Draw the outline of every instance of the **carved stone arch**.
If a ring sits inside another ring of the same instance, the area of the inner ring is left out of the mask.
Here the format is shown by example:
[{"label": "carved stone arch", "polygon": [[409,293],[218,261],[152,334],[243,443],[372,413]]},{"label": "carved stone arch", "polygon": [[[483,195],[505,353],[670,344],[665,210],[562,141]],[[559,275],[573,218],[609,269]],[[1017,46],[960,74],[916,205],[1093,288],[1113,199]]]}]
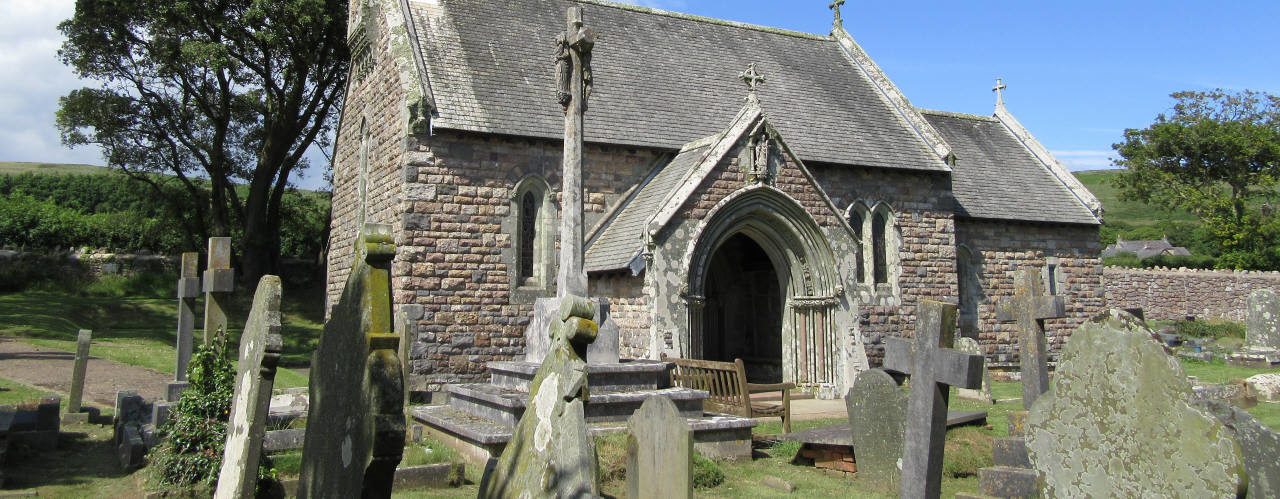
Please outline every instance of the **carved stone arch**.
[{"label": "carved stone arch", "polygon": [[900,254],[901,242],[901,231],[898,225],[898,215],[890,203],[882,200],[870,207],[868,229],[870,233],[868,252],[870,257],[866,260],[868,264],[869,282],[873,287],[877,301],[888,303],[894,303],[899,294],[898,279],[901,272]]},{"label": "carved stone arch", "polygon": [[781,338],[783,349],[783,379],[803,385],[837,384],[843,369],[839,334],[833,325],[832,317],[843,296],[840,269],[824,231],[807,211],[795,200],[776,188],[758,184],[740,189],[717,204],[694,232],[689,252],[684,260],[688,264],[683,295],[689,312],[682,350],[694,357],[702,356],[703,327],[702,308],[705,303],[706,285],[712,259],[723,244],[734,236],[743,235],[755,242],[769,258],[778,275],[784,302]]}]

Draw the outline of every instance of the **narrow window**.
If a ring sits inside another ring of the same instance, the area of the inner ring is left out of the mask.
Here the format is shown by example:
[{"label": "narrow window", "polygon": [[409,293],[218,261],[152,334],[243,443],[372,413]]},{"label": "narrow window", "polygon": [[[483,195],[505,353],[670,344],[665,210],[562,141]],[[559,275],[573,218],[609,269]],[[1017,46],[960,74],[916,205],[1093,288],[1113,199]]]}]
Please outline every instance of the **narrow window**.
[{"label": "narrow window", "polygon": [[519,278],[526,284],[534,278],[535,247],[537,236],[536,232],[537,228],[538,203],[535,195],[532,191],[524,193],[521,202],[520,216],[519,253]]},{"label": "narrow window", "polygon": [[888,283],[887,241],[886,234],[888,228],[889,220],[884,212],[878,211],[873,216],[872,230],[873,264],[874,279],[876,284]]},{"label": "narrow window", "polygon": [[856,208],[850,212],[849,221],[850,225],[854,232],[857,252],[856,259],[856,278],[858,283],[864,283],[867,281],[864,259],[866,249],[863,243],[864,216],[862,212]]},{"label": "narrow window", "polygon": [[1058,264],[1051,263],[1047,265],[1047,279],[1048,295],[1059,295],[1058,282]]}]

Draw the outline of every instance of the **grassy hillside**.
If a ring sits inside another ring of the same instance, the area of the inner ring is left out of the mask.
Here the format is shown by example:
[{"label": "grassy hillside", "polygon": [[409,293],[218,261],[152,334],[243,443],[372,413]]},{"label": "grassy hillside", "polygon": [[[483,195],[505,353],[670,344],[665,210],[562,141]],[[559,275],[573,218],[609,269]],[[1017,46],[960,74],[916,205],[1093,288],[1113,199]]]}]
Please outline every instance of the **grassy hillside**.
[{"label": "grassy hillside", "polygon": [[66,164],[46,163],[24,162],[0,162],[0,175],[20,174],[25,173],[52,174],[98,174],[108,172],[106,168],[99,166],[80,164]]},{"label": "grassy hillside", "polygon": [[1108,225],[1136,227],[1147,227],[1160,225],[1163,221],[1196,222],[1195,216],[1183,210],[1172,209],[1164,206],[1150,205],[1135,201],[1121,201],[1120,192],[1113,184],[1113,180],[1119,175],[1120,170],[1092,170],[1075,172],[1076,177],[1102,202],[1105,210],[1105,220]]}]

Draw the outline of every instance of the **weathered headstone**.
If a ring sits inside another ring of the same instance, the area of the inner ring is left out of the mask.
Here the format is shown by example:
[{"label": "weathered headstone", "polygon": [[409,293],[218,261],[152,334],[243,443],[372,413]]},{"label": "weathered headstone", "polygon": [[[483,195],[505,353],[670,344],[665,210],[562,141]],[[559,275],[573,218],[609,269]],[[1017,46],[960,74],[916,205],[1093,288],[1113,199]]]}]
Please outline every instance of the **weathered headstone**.
[{"label": "weathered headstone", "polygon": [[901,478],[901,462],[906,426],[907,394],[888,373],[877,368],[859,373],[845,398],[850,426],[858,481],[878,488],[885,492],[899,491]]},{"label": "weathered headstone", "polygon": [[957,310],[956,305],[926,300],[922,300],[917,307],[917,319],[914,344],[898,338],[891,338],[886,345],[884,365],[886,370],[907,374],[911,379],[903,453],[902,476],[900,496],[910,498],[935,498],[940,496],[947,409],[950,386],[974,389],[981,386],[981,373],[985,362],[983,356],[963,353],[949,348],[954,339]]},{"label": "weathered headstone", "polygon": [[77,347],[67,408],[67,412],[63,417],[63,421],[69,423],[82,423],[87,421],[88,413],[81,412],[81,407],[86,373],[92,336],[92,332],[88,330],[79,330],[77,340]]},{"label": "weathered headstone", "polygon": [[259,461],[262,453],[265,429],[276,369],[282,350],[280,303],[281,299],[280,277],[268,275],[261,278],[254,296],[253,307],[240,339],[239,357],[234,397],[232,402],[222,463],[214,498],[254,498],[258,482]]},{"label": "weathered headstone", "polygon": [[211,344],[215,333],[220,330],[226,330],[227,324],[226,308],[231,294],[234,290],[234,272],[231,267],[231,237],[213,237],[208,239],[208,256],[207,265],[203,278],[203,291],[205,292],[203,341],[205,345]]},{"label": "weathered headstone", "polygon": [[1032,465],[1043,474],[1046,497],[1232,497],[1244,492],[1246,477],[1240,448],[1220,421],[1193,406],[1191,387],[1177,360],[1167,355],[1141,322],[1127,313],[1115,310],[1083,325],[1072,334],[1059,362],[1052,387],[1032,407],[1026,423],[1027,447]]},{"label": "weathered headstone", "polygon": [[1264,497],[1269,498],[1280,497],[1280,434],[1262,424],[1249,413],[1238,407],[1222,401],[1199,399],[1194,404],[1218,419],[1233,433],[1242,450],[1245,470],[1248,476],[1248,497]]},{"label": "weathered headstone", "polygon": [[1020,369],[1023,387],[1023,407],[1029,409],[1037,397],[1048,389],[1047,348],[1043,320],[1065,317],[1065,307],[1061,296],[1046,295],[1041,274],[1033,269],[1023,269],[1015,273],[1014,279],[1015,287],[1014,296],[1010,299],[1001,300],[997,308],[997,319],[1003,322],[1016,322],[1019,330]]},{"label": "weathered headstone", "polygon": [[598,328],[592,320],[593,303],[582,297],[568,296],[563,298],[558,320],[549,331],[556,341],[530,384],[529,402],[495,467],[487,471],[481,484],[479,498],[535,497],[595,497],[599,495],[597,471],[598,466],[593,441],[588,433],[585,418],[585,405],[589,396],[585,357],[588,346],[595,338]]},{"label": "weathered headstone", "polygon": [[1273,290],[1263,288],[1255,290],[1248,295],[1247,300],[1246,325],[1246,338],[1245,347],[1280,349],[1280,299]]},{"label": "weathered headstone", "polygon": [[[987,403],[994,403],[991,391],[990,375],[985,363],[982,370],[982,383],[980,388],[977,389],[957,388],[957,395],[959,398]],[[957,351],[979,355],[983,355],[983,351],[976,339],[965,337],[960,337],[955,340],[955,348]]]},{"label": "weathered headstone", "polygon": [[332,311],[313,359],[313,369],[309,389],[309,408],[298,492],[300,498],[390,497],[396,467],[402,458],[405,439],[403,372],[397,353],[399,338],[392,329],[390,265],[396,251],[390,226],[368,224],[358,244],[354,264],[340,299]]},{"label": "weathered headstone", "polygon": [[626,479],[627,497],[642,498],[693,498],[692,464],[693,446],[692,431],[687,421],[670,399],[663,396],[654,396],[645,400],[640,409],[628,419],[629,434],[627,448],[628,458]]},{"label": "weathered headstone", "polygon": [[136,391],[119,391],[116,398],[113,440],[121,467],[127,471],[141,467],[144,463],[144,458],[148,449],[144,437],[144,428],[150,415],[151,409],[144,399]]},{"label": "weathered headstone", "polygon": [[187,367],[193,352],[195,319],[195,301],[201,292],[198,274],[199,254],[194,252],[187,252],[182,255],[180,277],[177,284],[178,320],[175,345],[177,350],[174,381],[169,383],[166,400],[176,402],[187,385]]}]

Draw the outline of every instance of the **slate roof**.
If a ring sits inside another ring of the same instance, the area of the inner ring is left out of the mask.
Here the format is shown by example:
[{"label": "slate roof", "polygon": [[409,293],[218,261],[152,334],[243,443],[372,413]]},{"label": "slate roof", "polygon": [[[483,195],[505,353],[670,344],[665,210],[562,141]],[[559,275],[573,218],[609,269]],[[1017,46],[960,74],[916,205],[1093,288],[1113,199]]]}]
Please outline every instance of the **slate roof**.
[{"label": "slate roof", "polygon": [[708,143],[682,151],[637,191],[621,210],[588,245],[585,255],[585,271],[592,272],[626,268],[643,248],[643,235],[649,220],[657,213],[666,197],[679,186],[682,179],[699,164],[713,144]]},{"label": "slate roof", "polygon": [[586,117],[585,141],[678,150],[687,142],[716,133],[740,108],[747,88],[736,76],[752,62],[769,80],[758,90],[761,101],[772,106],[771,120],[801,160],[887,168],[944,171],[948,168],[832,38],[743,25],[625,6],[563,0],[435,0],[408,2],[437,112],[433,127],[560,140],[563,135],[563,114],[555,98],[554,67],[555,37],[565,29],[565,8],[580,4],[587,25],[601,34],[592,56],[595,84]]},{"label": "slate roof", "polygon": [[934,111],[920,111],[952,147],[958,159],[952,170],[953,194],[958,204],[957,215],[970,218],[1099,225],[1099,221],[1086,206],[1033,155],[1004,124],[995,118]]}]

